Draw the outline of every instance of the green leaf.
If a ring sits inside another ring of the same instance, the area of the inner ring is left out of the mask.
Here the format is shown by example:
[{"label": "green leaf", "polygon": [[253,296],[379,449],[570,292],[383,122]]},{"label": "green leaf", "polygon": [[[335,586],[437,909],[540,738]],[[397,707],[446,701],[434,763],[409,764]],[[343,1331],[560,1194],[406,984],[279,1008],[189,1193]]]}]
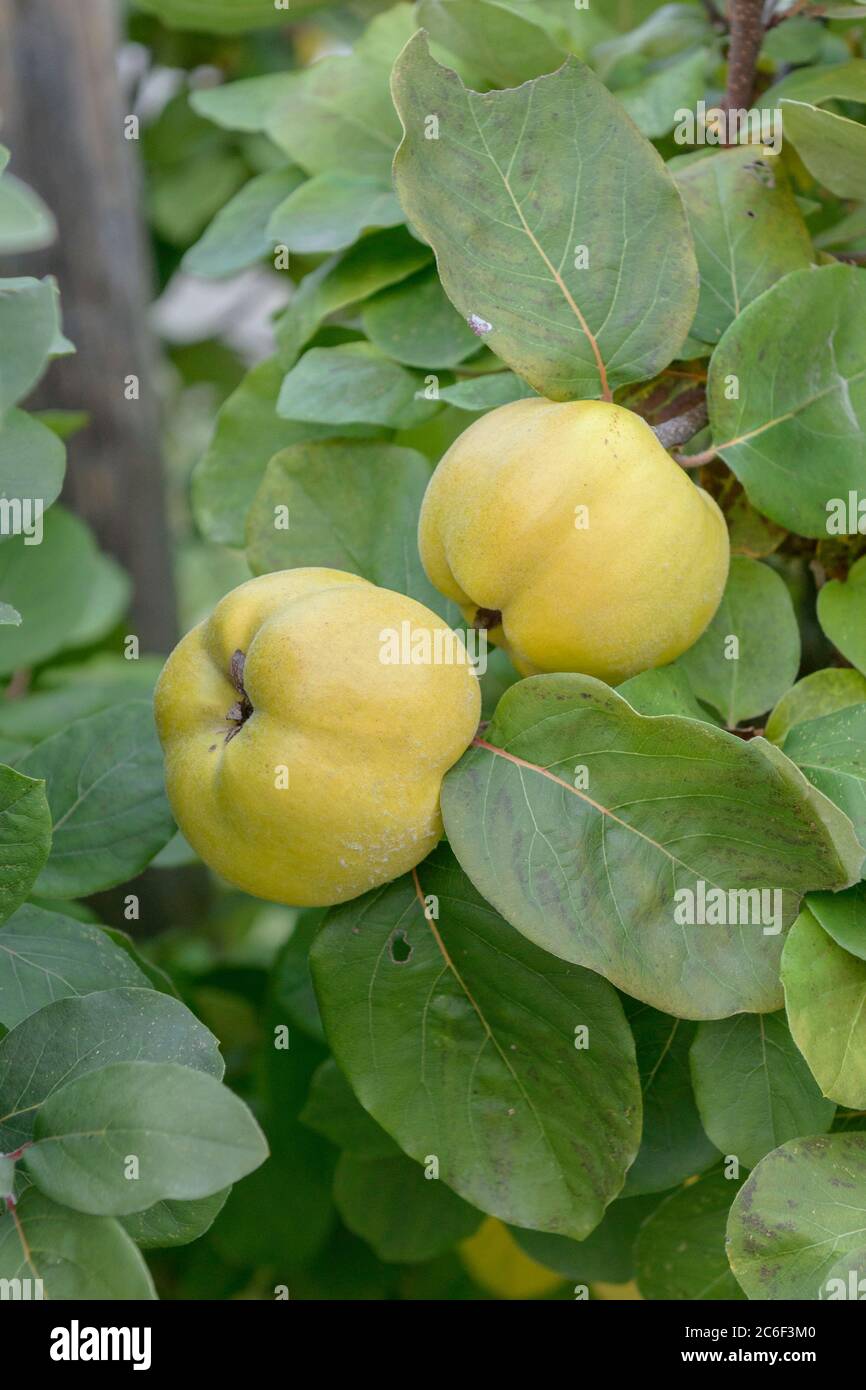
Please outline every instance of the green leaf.
[{"label": "green leaf", "polygon": [[43,1280],[43,1297],[53,1300],[139,1301],[157,1299],[150,1273],[138,1249],[117,1221],[106,1217],[86,1216],[59,1206],[32,1187],[24,1193],[17,1207],[15,1219],[10,1213],[0,1217],[0,1279]]},{"label": "green leaf", "polygon": [[457,313],[445,295],[435,270],[430,268],[394,287],[387,289],[368,301],[362,314],[363,329],[372,343],[395,360],[410,366],[433,368],[455,367],[478,350],[478,339]]},{"label": "green leaf", "polygon": [[741,1014],[729,1019],[700,1023],[690,1056],[695,1095],[706,1133],[726,1157],[735,1156],[745,1168],[752,1168],[770,1151],[791,1138],[828,1131],[835,1115],[835,1104],[824,1099],[790,1033],[784,1013],[769,1015]]},{"label": "green leaf", "polygon": [[49,208],[32,189],[12,175],[6,174],[0,184],[0,254],[4,255],[37,250],[48,246],[54,241],[56,234],[56,222]]},{"label": "green leaf", "polygon": [[[669,172],[594,74],[573,58],[559,71],[515,89],[481,95],[467,90],[456,74],[434,62],[420,33],[405,48],[393,70],[393,93],[405,133],[393,166],[397,191],[410,222],[433,245],[444,289],[461,314],[492,325],[484,340],[537,391],[555,400],[602,395],[605,375],[609,388],[654,375],[676,354],[695,313],[697,272],[683,207]],[[438,118],[438,138],[428,138],[431,112]],[[590,266],[584,269],[580,246],[589,250]],[[611,219],[611,207],[621,208],[623,216]]]},{"label": "green leaf", "polygon": [[461,409],[473,412],[485,412],[515,400],[527,398],[538,394],[512,372],[494,372],[460,381],[440,390],[440,399]]},{"label": "green leaf", "polygon": [[700,296],[692,333],[713,344],[745,307],[788,272],[809,266],[814,255],[809,234],[780,161],[759,146],[747,145],[725,150],[673,170],[674,178],[683,197],[696,250],[701,280]]},{"label": "green leaf", "polygon": [[658,1204],[658,1196],[652,1196],[618,1199],[609,1206],[601,1223],[585,1240],[577,1241],[563,1236],[511,1226],[509,1229],[517,1244],[534,1260],[566,1278],[581,1282],[600,1281],[624,1284],[634,1273],[633,1249],[640,1226],[649,1214]]},{"label": "green leaf", "polygon": [[[630,1033],[616,995],[601,978],[555,961],[522,939],[475,893],[448,852],[441,848],[411,877],[407,877],[332,912],[313,946],[311,962],[327,1038],[362,1105],[416,1161],[438,1158],[440,1178],[472,1204],[505,1220],[583,1238],[598,1224],[608,1203],[615,1196],[637,1148],[640,1110],[638,1078]],[[422,901],[438,918],[425,920]]]},{"label": "green leaf", "polygon": [[309,967],[309,948],[324,916],[323,909],[309,909],[300,913],[290,937],[278,955],[272,970],[271,983],[276,1007],[286,1022],[298,1028],[307,1036],[319,1042],[325,1040]]},{"label": "green leaf", "polygon": [[108,888],[140,872],[174,834],[174,824],[164,791],[163,762],[149,702],[133,701],[104,710],[75,723],[39,745],[19,762],[20,769],[28,775],[44,778],[53,821],[53,841],[48,861],[37,882],[37,892],[48,897],[79,897]]},{"label": "green leaf", "polygon": [[[794,726],[866,701],[866,678],[858,671],[835,667],[816,671],[804,677],[782,696],[774,708],[767,722],[764,737],[782,747],[787,735]],[[819,605],[821,593],[825,592],[826,587],[819,592]]]},{"label": "green leaf", "polygon": [[430,261],[431,251],[401,227],[370,234],[343,254],[330,259],[304,278],[276,326],[281,362],[288,368],[328,315],[364,300],[384,287],[398,283]]},{"label": "green leaf", "polygon": [[[123,1215],[143,1210],[166,1198],[186,1200],[210,1196],[258,1167],[268,1155],[264,1137],[246,1105],[212,1076],[174,1063],[119,1062],[80,1077],[57,1090],[42,1104],[36,1119],[33,1142],[21,1160],[34,1183],[51,1198],[76,1210],[98,1215]],[[130,1158],[136,1159],[137,1176],[130,1177]]]},{"label": "green leaf", "polygon": [[434,1258],[474,1232],[481,1222],[482,1214],[463,1200],[442,1181],[426,1178],[423,1166],[402,1154],[389,1157],[362,1157],[353,1153],[344,1153],[337,1164],[334,1187],[335,1202],[347,1227],[370,1244],[379,1258],[387,1262],[416,1263]]},{"label": "green leaf", "polygon": [[776,104],[784,98],[812,103],[819,105],[830,99],[840,98],[856,102],[866,102],[866,59],[856,59],[849,62],[795,70],[769,88],[762,96],[762,104]]},{"label": "green leaf", "polygon": [[738,1185],[718,1171],[672,1194],[648,1218],[639,1234],[636,1249],[637,1279],[643,1297],[654,1300],[735,1301],[744,1297],[728,1266],[725,1244],[725,1234],[729,1211]]},{"label": "green leaf", "polygon": [[668,134],[674,127],[679,109],[693,109],[705,93],[707,69],[710,65],[706,49],[698,48],[675,58],[650,71],[635,84],[616,88],[614,94],[638,129],[650,139],[658,139]]},{"label": "green leaf", "polygon": [[135,698],[150,698],[163,663],[159,658],[143,657],[136,662],[113,656],[78,666],[66,665],[40,675],[40,688],[28,693],[26,700],[8,701],[3,713],[3,733],[24,743],[37,743],[74,721],[116,703]]},{"label": "green leaf", "polygon": [[57,287],[52,279],[39,280],[27,277],[0,280],[0,342],[3,346],[0,358],[0,415],[27,394],[37,382],[56,348],[60,332]]},{"label": "green leaf", "polygon": [[0,653],[0,675],[8,675],[21,668],[37,664],[75,645],[75,631],[85,614],[89,603],[98,601],[98,587],[105,577],[100,554],[89,531],[83,522],[57,505],[42,520],[43,538],[41,544],[31,544],[28,535],[19,535],[0,546],[0,593],[22,616],[21,626],[4,634]]},{"label": "green leaf", "polygon": [[332,1198],[334,1151],[316,1135],[295,1124],[287,1145],[281,1146],[254,1174],[235,1186],[209,1240],[228,1264],[240,1268],[265,1264],[290,1271],[305,1265],[320,1252],[332,1231],[336,1216]]},{"label": "green leaf", "polygon": [[[780,525],[803,536],[827,537],[830,508],[861,488],[866,410],[866,272],[849,265],[824,266],[790,273],[745,308],[723,336],[709,363],[708,404],[714,445],[743,485],[755,507]],[[737,382],[737,399],[729,399],[732,380]]]},{"label": "green leaf", "polygon": [[851,662],[862,674],[866,674],[866,555],[852,565],[846,580],[831,580],[819,590],[817,602],[817,616],[824,633],[845,658]]},{"label": "green leaf", "polygon": [[866,962],[866,885],[862,882],[842,893],[816,893],[808,895],[805,904],[832,939],[847,952]]},{"label": "green leaf", "polygon": [[284,25],[303,14],[323,6],[328,0],[252,0],[135,0],[135,4],[141,9],[154,15],[167,27],[221,34],[232,34]]},{"label": "green leaf", "polygon": [[307,1102],[300,1116],[302,1122],[340,1148],[355,1156],[366,1158],[389,1158],[401,1153],[396,1143],[362,1106],[348,1082],[333,1059],[329,1057],[317,1070],[313,1077]]},{"label": "green leaf", "polygon": [[688,676],[681,665],[675,664],[665,667],[650,669],[630,678],[615,688],[638,713],[649,715],[677,715],[710,723],[717,722],[699,702],[692,689]]},{"label": "green leaf", "polygon": [[750,1300],[818,1300],[825,1282],[844,1255],[861,1249],[863,1242],[863,1227],[866,1216],[866,1135],[854,1133],[796,1139],[779,1147],[760,1162],[738,1193],[728,1219],[728,1246],[731,1269]]},{"label": "green leaf", "polygon": [[565,58],[564,49],[530,18],[526,18],[494,3],[486,3],[482,0],[421,0],[416,9],[418,25],[429,32],[432,39],[453,55],[467,64],[490,84],[499,87],[514,87],[559,67]]},{"label": "green leaf", "polygon": [[782,958],[782,977],[791,1032],[824,1096],[850,1109],[866,1109],[866,961],[846,951],[824,931],[809,909],[805,908],[791,930]]},{"label": "green leaf", "polygon": [[252,179],[220,210],[203,235],[184,255],[182,266],[187,273],[198,276],[219,278],[233,274],[260,260],[271,251],[273,244],[268,228],[272,214],[303,181],[303,173],[292,166],[262,174]]},{"label": "green leaf", "polygon": [[210,1196],[195,1200],[183,1201],[163,1200],[144,1211],[123,1216],[118,1222],[140,1249],[172,1248],[189,1244],[198,1239],[208,1231],[226,1203],[230,1190],[226,1188]]},{"label": "green leaf", "polygon": [[343,170],[330,170],[314,176],[292,191],[273,211],[268,224],[269,244],[283,244],[291,251],[307,254],[337,251],[351,245],[364,230],[375,227],[382,228],[397,225],[404,220],[401,208],[390,186],[377,177],[356,175]]},{"label": "green leaf", "polygon": [[90,589],[87,602],[67,634],[66,646],[76,648],[89,646],[97,643],[112,631],[122,619],[127,610],[132,592],[132,581],[121,565],[111,555],[96,552],[90,571]]},{"label": "green leaf", "polygon": [[148,988],[150,981],[127,952],[115,945],[99,927],[80,922],[69,917],[26,904],[0,930],[0,1024],[11,1030],[19,1023],[55,1000],[123,987]]},{"label": "green leaf", "polygon": [[51,815],[42,781],[23,775],[5,766],[0,766],[0,922],[5,921],[27,897],[47,858],[51,845]]},{"label": "green leaf", "polygon": [[125,988],[60,999],[22,1021],[0,1041],[0,1149],[13,1150],[30,1140],[40,1106],[60,1087],[84,1075],[120,1061],[174,1062],[222,1078],[224,1067],[217,1040],[179,1000],[151,989]]},{"label": "green leaf", "polygon": [[795,680],[800,662],[800,633],[789,590],[779,573],[759,561],[734,556],[724,594],[712,622],[695,645],[675,663],[685,672],[696,697],[711,706],[731,729],[744,720],[757,717],[770,709]]},{"label": "green leaf", "polygon": [[[404,593],[449,618],[460,620],[458,611],[433,588],[423,571],[414,541],[421,502],[431,474],[427,460],[415,451],[380,442],[330,440],[297,445],[276,455],[269,464],[248,518],[247,557],[254,574],[298,567],[326,567],[359,574],[375,584]],[[286,517],[287,508],[287,529],[277,529],[278,517]]]},{"label": "green leaf", "polygon": [[[66,455],[64,444],[55,433],[30,415],[13,408],[0,421],[0,496],[8,502],[22,504],[21,516],[26,528],[32,529],[33,522],[38,519],[34,504],[40,513],[48,509],[58,496],[64,479]],[[3,529],[0,539],[4,539],[10,533]]]},{"label": "green leaf", "polygon": [[783,116],[785,138],[791,142],[808,170],[818,182],[842,199],[866,199],[866,128],[858,122],[807,103],[786,99],[779,103]]},{"label": "green leaf", "polygon": [[392,63],[416,27],[411,7],[400,4],[374,18],[350,54],[326,57],[291,77],[266,126],[266,132],[277,145],[310,174],[342,169],[354,175],[377,176],[386,183],[390,178],[391,164],[399,136],[399,124],[390,99],[388,81]]},{"label": "green leaf", "polygon": [[657,1012],[628,999],[625,1007],[634,1038],[642,1086],[644,1119],[640,1150],[627,1176],[624,1192],[626,1196],[663,1192],[711,1166],[718,1158],[717,1150],[703,1129],[693,1093],[689,1067],[689,1050],[698,1025]]},{"label": "green leaf", "polygon": [[866,764],[864,760],[864,742],[866,738],[866,704],[860,703],[824,716],[801,723],[790,731],[784,742],[783,751],[803,772],[810,782],[845,812],[850,818],[861,843],[866,844]]},{"label": "green leaf", "polygon": [[[482,744],[468,752],[443,781],[442,806],[448,840],[479,892],[527,938],[558,957],[598,970],[625,992],[667,1013],[689,1018],[722,1017],[741,1011],[768,1012],[782,1005],[778,968],[782,936],[775,933],[794,918],[800,896],[824,877],[840,888],[858,877],[863,853],[847,820],[813,789],[793,765],[768,744],[743,740],[694,720],[642,716],[599,681],[572,673],[525,679],[505,692]],[[726,895],[759,888],[779,890],[782,899],[744,902]],[[726,891],[720,915],[710,910],[711,889]],[[714,925],[715,914],[748,921]],[[685,918],[710,916],[707,925],[689,925]]]},{"label": "green leaf", "polygon": [[357,422],[406,429],[427,418],[438,409],[438,401],[424,399],[424,378],[392,361],[364,341],[330,348],[311,348],[284,378],[277,405],[278,413],[285,419],[338,426]]},{"label": "green leaf", "polygon": [[282,97],[291,90],[294,75],[290,72],[278,71],[193,91],[189,95],[189,104],[194,112],[226,130],[255,134],[264,133],[268,122]]},{"label": "green leaf", "polygon": [[193,472],[192,501],[197,524],[207,539],[218,544],[243,546],[246,516],[270,458],[280,450],[307,439],[321,437],[330,433],[332,427],[284,420],[276,412],[277,401],[285,372],[276,357],[253,366],[219,411],[214,435],[208,449]]}]

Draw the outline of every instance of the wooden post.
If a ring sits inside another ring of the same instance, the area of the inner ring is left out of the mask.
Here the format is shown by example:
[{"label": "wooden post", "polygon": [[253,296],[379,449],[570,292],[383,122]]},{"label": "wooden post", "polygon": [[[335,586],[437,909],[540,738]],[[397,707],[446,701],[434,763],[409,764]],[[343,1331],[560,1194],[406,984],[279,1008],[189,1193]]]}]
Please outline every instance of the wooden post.
[{"label": "wooden post", "polygon": [[[117,76],[117,52],[120,36],[117,0],[0,0],[0,140],[12,150],[11,170],[32,185],[52,208],[59,225],[59,242],[42,252],[4,259],[2,274],[56,275],[60,285],[65,332],[75,342],[78,355],[56,361],[30,404],[89,412],[90,425],[70,442],[70,460],[63,500],[92,525],[101,545],[115,556],[133,577],[132,627],[144,650],[166,651],[176,638],[176,613],[162,474],[154,347],[146,320],[153,289],[149,253],[139,209],[137,143],[125,138],[122,95]],[[125,382],[138,378],[139,400],[127,399]]]}]

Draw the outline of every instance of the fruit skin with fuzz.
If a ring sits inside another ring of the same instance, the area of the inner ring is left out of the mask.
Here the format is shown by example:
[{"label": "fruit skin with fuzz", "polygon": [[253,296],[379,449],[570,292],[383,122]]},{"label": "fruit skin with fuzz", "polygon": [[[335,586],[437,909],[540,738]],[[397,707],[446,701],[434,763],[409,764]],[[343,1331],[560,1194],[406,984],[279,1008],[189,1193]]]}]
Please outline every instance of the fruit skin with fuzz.
[{"label": "fruit skin with fuzz", "polygon": [[593,675],[614,685],[646,669],[670,663],[696,641],[712,619],[723,593],[729,565],[729,543],[725,521],[717,505],[667,454],[646,422],[623,406],[597,401],[554,402],[532,397],[497,408],[468,427],[442,458],[426,491],[419,523],[419,548],[426,574],[441,593],[459,604],[469,623],[487,627],[492,640],[507,649],[521,675],[568,670]]},{"label": "fruit skin with fuzz", "polygon": [[430,852],[443,833],[438,802],[441,780],[475,736],[480,715],[479,683],[468,664],[385,664],[380,658],[386,631],[434,634],[416,639],[418,651],[448,629],[435,614],[410,598],[378,587],[357,576],[320,567],[269,573],[244,583],[222,599],[211,616],[184,637],[168,659],[155,691],[156,724],[165,754],[167,792],[177,823],[191,845],[214,871],[253,896],[299,906],[340,904],[407,872]]}]

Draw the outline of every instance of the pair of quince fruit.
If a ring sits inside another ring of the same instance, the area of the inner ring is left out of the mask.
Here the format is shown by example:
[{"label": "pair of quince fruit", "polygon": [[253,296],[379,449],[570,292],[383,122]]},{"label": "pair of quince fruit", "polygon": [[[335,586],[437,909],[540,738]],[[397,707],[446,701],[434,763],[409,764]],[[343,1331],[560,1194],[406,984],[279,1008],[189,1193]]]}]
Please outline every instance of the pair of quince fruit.
[{"label": "pair of quince fruit", "polygon": [[[243,584],[220,601],[212,615],[182,639],[164,668],[156,693],[156,720],[165,753],[168,794],[177,822],[190,844],[215,871],[254,896],[300,906],[337,904],[396,878],[422,861],[442,835],[439,796],[442,778],[474,739],[480,716],[479,682],[469,662],[387,660],[389,634],[411,634],[410,651],[449,651],[443,620],[414,600],[338,570],[310,568],[267,574]],[[558,671],[584,672],[613,684],[674,659],[696,641],[719,606],[730,554],[725,522],[715,502],[674,463],[643,419],[618,405],[589,401],[559,404],[535,397],[503,406],[473,423],[448,450],[431,479],[421,510],[418,545],[430,581],[508,653],[521,675]]]}]

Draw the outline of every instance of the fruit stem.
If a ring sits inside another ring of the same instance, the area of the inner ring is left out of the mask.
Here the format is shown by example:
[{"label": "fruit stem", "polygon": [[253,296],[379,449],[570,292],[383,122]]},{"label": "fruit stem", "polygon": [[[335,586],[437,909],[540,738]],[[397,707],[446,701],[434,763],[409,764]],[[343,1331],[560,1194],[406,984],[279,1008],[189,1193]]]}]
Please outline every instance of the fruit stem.
[{"label": "fruit stem", "polygon": [[239,697],[226,714],[226,718],[232,725],[225,738],[226,745],[240,731],[244,724],[253,713],[253,707],[244,687],[245,654],[239,649],[233,653],[230,663],[229,678]]}]

